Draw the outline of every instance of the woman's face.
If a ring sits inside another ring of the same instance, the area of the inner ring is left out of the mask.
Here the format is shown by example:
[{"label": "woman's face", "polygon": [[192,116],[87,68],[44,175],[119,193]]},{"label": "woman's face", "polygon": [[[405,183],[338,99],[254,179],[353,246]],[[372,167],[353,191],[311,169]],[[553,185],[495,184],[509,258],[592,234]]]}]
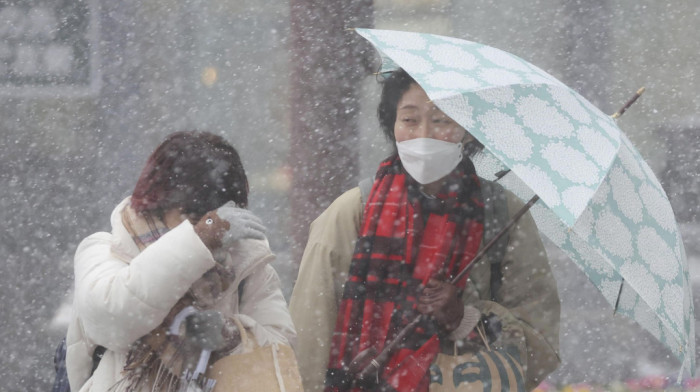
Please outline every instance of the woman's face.
[{"label": "woman's face", "polygon": [[474,138],[463,128],[446,115],[432,103],[423,89],[414,82],[398,101],[396,121],[394,127],[394,134],[396,141],[400,142],[417,138],[431,138],[454,143],[462,142],[466,144]]}]

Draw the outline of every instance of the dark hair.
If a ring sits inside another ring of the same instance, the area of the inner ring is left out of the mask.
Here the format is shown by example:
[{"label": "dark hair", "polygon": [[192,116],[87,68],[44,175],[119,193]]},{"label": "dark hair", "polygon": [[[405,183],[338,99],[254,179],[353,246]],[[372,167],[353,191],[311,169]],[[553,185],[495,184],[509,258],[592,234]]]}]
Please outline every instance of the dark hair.
[{"label": "dark hair", "polygon": [[173,208],[179,208],[192,219],[198,219],[207,212],[217,208],[231,200],[241,207],[247,207],[248,184],[244,169],[237,151],[221,137],[208,132],[188,131],[174,133],[168,136],[153,152],[148,159],[137,182],[131,198],[131,206],[139,213],[149,213],[161,217],[167,211]]},{"label": "dark hair", "polygon": [[393,142],[395,141],[394,128],[396,120],[398,102],[411,85],[417,82],[406,72],[402,68],[392,72],[380,82],[382,85],[382,91],[379,105],[378,106],[377,113],[380,127],[386,138]]},{"label": "dark hair", "polygon": [[[392,142],[395,142],[394,128],[396,120],[398,102],[412,84],[419,84],[404,70],[400,68],[389,73],[385,78],[379,82],[382,84],[382,91],[379,105],[378,106],[377,113],[380,127],[386,138]],[[477,140],[475,139],[465,146],[466,155],[472,157],[485,147]]]}]

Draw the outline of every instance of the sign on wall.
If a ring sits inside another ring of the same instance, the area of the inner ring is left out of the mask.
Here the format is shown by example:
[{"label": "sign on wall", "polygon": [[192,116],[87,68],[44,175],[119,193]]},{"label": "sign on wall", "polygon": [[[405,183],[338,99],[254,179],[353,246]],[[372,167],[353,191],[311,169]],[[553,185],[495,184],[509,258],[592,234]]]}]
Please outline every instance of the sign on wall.
[{"label": "sign on wall", "polygon": [[0,0],[0,91],[16,93],[50,91],[54,93],[69,92],[95,92],[98,79],[94,44],[96,40],[95,15],[97,9],[88,0]]}]

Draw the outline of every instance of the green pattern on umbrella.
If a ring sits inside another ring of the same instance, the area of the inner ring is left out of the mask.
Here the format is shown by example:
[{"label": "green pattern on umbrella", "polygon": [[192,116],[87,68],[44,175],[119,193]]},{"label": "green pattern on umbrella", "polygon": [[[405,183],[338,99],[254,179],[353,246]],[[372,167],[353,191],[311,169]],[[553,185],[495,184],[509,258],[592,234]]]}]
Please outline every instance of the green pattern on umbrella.
[{"label": "green pattern on umbrella", "polygon": [[[694,313],[688,267],[681,237],[669,202],[649,166],[644,162],[625,135],[621,133],[621,147],[611,169],[589,204],[572,228],[566,227],[545,204],[537,203],[531,211],[540,231],[556,244],[579,266],[612,306],[617,306],[617,312],[634,320],[669,348],[683,363],[683,369],[695,370],[695,332]],[[518,177],[508,175],[501,180],[502,184],[523,199],[529,198],[532,192]],[[493,163],[477,162],[482,171],[492,173]]]},{"label": "green pattern on umbrella", "polygon": [[542,70],[515,56],[497,49],[469,41],[427,34],[381,30],[357,29],[358,33],[371,42],[382,56],[382,72],[403,68],[419,83],[437,106],[476,137],[487,149],[475,162],[482,177],[488,178],[500,168],[507,167],[515,174],[504,177],[501,183],[525,201],[535,192],[542,199],[530,209],[540,231],[560,247],[579,266],[617,312],[633,319],[668,347],[682,362],[682,368],[695,372],[694,314],[687,261],[679,230],[667,196],[652,171],[614,121],[581,96]]}]

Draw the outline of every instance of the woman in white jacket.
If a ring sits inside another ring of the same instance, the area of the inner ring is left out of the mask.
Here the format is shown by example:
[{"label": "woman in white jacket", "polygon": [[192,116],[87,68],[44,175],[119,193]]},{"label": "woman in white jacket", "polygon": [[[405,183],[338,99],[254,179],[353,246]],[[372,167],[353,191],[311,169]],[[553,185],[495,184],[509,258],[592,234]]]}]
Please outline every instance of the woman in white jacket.
[{"label": "woman in white jacket", "polygon": [[[214,357],[235,353],[240,338],[233,317],[254,335],[259,345],[293,344],[295,332],[280,286],[279,278],[269,263],[274,257],[270,250],[260,220],[246,209],[248,184],[240,159],[234,148],[219,136],[202,132],[181,132],[170,135],[150,156],[132,195],[117,205],[111,216],[112,231],[93,234],[81,242],[75,256],[75,284],[74,313],[67,335],[66,366],[72,391],[143,390],[167,390],[193,359],[182,356],[198,354],[197,350],[189,352],[182,347],[207,347],[212,349]],[[198,310],[183,323],[180,335],[194,337],[189,340],[164,335],[179,310],[189,306]],[[98,366],[93,370],[95,348],[106,348]],[[171,345],[184,350],[175,354]]]}]

